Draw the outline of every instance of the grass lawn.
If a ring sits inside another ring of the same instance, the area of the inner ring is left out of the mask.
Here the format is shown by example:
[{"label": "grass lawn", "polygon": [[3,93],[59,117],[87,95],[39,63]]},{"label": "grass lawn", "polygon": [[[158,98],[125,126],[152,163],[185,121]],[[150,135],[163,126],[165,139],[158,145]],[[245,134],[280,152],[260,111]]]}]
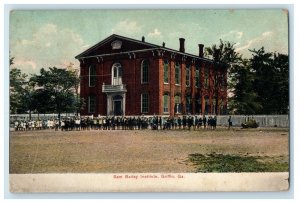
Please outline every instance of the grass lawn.
[{"label": "grass lawn", "polygon": [[10,132],[10,152],[9,156],[10,164],[10,173],[93,173],[116,173],[129,172],[133,173],[162,172],[244,172],[283,172],[289,170],[289,136],[288,129],[232,129],[220,128],[214,131],[210,130],[186,131],[181,130],[161,131],[146,130],[140,131],[123,131],[119,130],[111,131],[99,131],[95,130],[66,132],[50,130],[19,132]]}]

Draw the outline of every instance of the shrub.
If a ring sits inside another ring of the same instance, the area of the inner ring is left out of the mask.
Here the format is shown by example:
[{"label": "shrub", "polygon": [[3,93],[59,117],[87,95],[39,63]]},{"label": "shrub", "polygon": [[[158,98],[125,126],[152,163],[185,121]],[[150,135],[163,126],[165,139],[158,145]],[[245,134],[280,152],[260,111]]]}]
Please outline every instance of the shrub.
[{"label": "shrub", "polygon": [[246,122],[241,124],[242,126],[242,128],[257,128],[258,127],[258,123],[253,119],[251,119]]}]

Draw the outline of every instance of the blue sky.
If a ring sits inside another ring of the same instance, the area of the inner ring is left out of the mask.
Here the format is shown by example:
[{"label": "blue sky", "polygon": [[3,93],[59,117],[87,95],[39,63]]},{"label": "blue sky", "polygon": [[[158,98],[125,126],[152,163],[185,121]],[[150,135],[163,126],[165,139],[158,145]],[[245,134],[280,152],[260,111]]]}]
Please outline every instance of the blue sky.
[{"label": "blue sky", "polygon": [[219,39],[221,39],[235,43],[236,50],[242,54],[245,58],[252,56],[248,49],[258,49],[263,46],[268,51],[284,53],[288,53],[288,21],[287,12],[281,9],[237,10],[203,10],[195,9],[193,10],[69,10],[53,11],[55,10],[12,11],[10,17],[10,54],[15,57],[15,67],[21,68],[26,73],[38,73],[40,68],[45,68],[55,66],[60,67],[64,67],[71,63],[78,67],[79,63],[73,58],[78,54],[112,34],[117,34],[140,40],[143,35],[148,42],[160,45],[165,42],[167,47],[175,49],[179,49],[179,42],[178,38],[182,37],[186,39],[186,52],[194,54],[198,54],[198,44],[202,43],[206,46],[219,43]]}]

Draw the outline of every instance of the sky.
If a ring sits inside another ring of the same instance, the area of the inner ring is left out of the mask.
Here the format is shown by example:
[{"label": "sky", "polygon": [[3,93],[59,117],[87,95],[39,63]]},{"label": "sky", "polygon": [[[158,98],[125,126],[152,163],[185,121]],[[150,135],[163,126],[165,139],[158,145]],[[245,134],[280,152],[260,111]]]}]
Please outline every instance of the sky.
[{"label": "sky", "polygon": [[194,9],[192,10],[26,10],[15,10],[10,13],[9,40],[10,56],[15,57],[14,62],[14,67],[20,68],[24,73],[31,74],[38,74],[41,68],[55,67],[65,67],[71,63],[76,67],[79,67],[79,63],[74,57],[85,50],[104,39],[112,34],[116,34],[140,40],[143,35],[146,41],[155,44],[160,45],[165,41],[166,47],[179,50],[179,37],[185,38],[185,52],[198,55],[198,44],[202,43],[206,47],[215,44],[219,44],[219,39],[235,43],[235,49],[246,58],[252,57],[248,49],[258,49],[264,46],[266,51],[288,54],[288,14],[286,10],[277,9],[237,10],[206,10]]}]

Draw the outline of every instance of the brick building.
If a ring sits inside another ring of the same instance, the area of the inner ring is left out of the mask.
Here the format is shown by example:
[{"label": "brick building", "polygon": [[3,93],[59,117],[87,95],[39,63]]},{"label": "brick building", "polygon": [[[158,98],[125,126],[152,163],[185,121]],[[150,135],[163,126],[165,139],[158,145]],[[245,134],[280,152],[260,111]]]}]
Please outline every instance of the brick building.
[{"label": "brick building", "polygon": [[199,44],[199,55],[185,53],[185,39],[179,38],[179,51],[165,47],[165,43],[160,46],[146,42],[144,37],[140,40],[133,39],[113,34],[75,57],[80,61],[80,95],[86,102],[85,108],[81,111],[81,115],[143,115],[169,115],[173,116],[179,114],[225,114],[227,106],[227,67],[223,64],[217,64],[210,60],[203,57],[204,44]]}]

